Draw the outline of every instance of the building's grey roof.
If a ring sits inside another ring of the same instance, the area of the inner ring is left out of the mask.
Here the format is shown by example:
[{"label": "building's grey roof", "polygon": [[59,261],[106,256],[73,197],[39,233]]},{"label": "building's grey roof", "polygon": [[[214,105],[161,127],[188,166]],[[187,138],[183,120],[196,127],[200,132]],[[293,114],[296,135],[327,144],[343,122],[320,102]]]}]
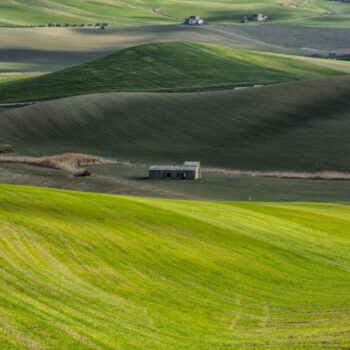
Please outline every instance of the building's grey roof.
[{"label": "building's grey roof", "polygon": [[186,161],[185,163],[184,161],[184,166],[193,166],[200,167],[200,162],[198,161]]},{"label": "building's grey roof", "polygon": [[148,169],[151,171],[196,171],[198,168],[198,166],[191,166],[183,165],[179,166],[175,165],[153,165]]},{"label": "building's grey roof", "polygon": [[168,171],[196,171],[200,166],[200,162],[196,161],[187,161],[182,165],[154,165],[150,166],[149,170]]}]

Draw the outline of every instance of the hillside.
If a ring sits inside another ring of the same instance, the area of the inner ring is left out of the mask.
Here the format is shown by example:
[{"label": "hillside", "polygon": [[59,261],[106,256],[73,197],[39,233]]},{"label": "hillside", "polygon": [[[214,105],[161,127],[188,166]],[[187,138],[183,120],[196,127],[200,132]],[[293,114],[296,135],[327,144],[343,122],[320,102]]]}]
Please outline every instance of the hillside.
[{"label": "hillside", "polygon": [[334,62],[326,61],[325,66],[321,66],[317,60],[302,61],[298,58],[245,51],[209,44],[197,44],[181,42],[143,45],[123,50],[112,55],[81,65],[32,79],[0,85],[0,102],[10,102],[43,100],[75,95],[79,95],[91,93],[115,91],[149,91],[215,89],[226,87],[231,88],[237,86],[251,86],[257,84],[270,84],[296,80],[307,79],[340,75],[350,71],[350,64],[346,62],[340,64],[340,68],[334,63],[335,69],[331,69]]},{"label": "hillside", "polygon": [[[324,0],[318,0],[306,5],[298,2],[270,0],[263,2],[231,2],[223,0],[204,0],[199,3],[195,0],[189,0],[185,2],[177,0],[164,0],[160,1],[148,0],[125,1],[121,0],[101,0],[97,1],[75,0],[74,2],[66,0],[48,0],[44,2],[40,0],[21,1],[1,0],[1,10],[0,25],[7,26],[46,25],[50,22],[58,23],[62,25],[66,23],[79,25],[87,23],[105,22],[115,25],[124,25],[148,23],[182,23],[184,18],[194,13],[202,15],[211,23],[219,22],[228,23],[238,23],[244,15],[257,12],[264,12],[269,14],[271,20],[279,20],[302,17],[321,14],[327,12],[324,8],[328,2]],[[327,13],[332,13],[336,6],[332,4],[328,6]]]},{"label": "hillside", "polygon": [[[198,28],[180,25],[152,25],[117,27],[109,27],[103,31],[96,28],[1,28],[0,33],[0,71],[13,72],[33,71],[38,72],[51,72],[83,63],[108,55],[129,47],[150,43],[178,41],[197,42],[205,42],[237,48],[258,51],[286,53],[303,56],[317,54],[326,56],[331,52],[341,55],[345,53],[350,53],[350,29],[293,27],[287,25],[267,24],[260,26],[242,24],[233,26],[223,25],[210,25]],[[333,66],[336,60],[324,60],[331,61]]]},{"label": "hillside", "polygon": [[0,283],[1,320],[0,344],[2,349],[110,349],[118,346],[122,349],[224,349],[228,347],[264,349],[268,347],[294,349],[301,345],[305,348],[349,348],[349,288],[350,206],[311,204],[269,204],[175,201],[122,197],[6,186],[0,188],[0,247]]},{"label": "hillside", "polygon": [[90,95],[46,102],[1,113],[0,143],[12,144],[19,153],[30,155],[43,155],[76,152],[95,154],[144,163],[167,162],[181,162],[186,159],[199,159],[207,166],[240,169],[265,170],[304,170],[308,171],[327,170],[350,171],[350,141],[348,136],[350,132],[350,77],[339,77],[330,79],[276,85],[244,90],[194,93],[117,93]]},{"label": "hillside", "polygon": [[195,0],[186,0],[186,2],[178,0],[112,0],[100,0],[96,1],[84,0],[75,0],[74,2],[66,0],[41,0],[21,1],[1,0],[0,26],[14,26],[45,25],[52,23],[77,25],[107,22],[111,25],[126,26],[126,25],[163,23],[182,23],[184,18],[192,14],[198,14],[202,16],[210,23],[218,23],[235,24],[240,22],[243,16],[259,12],[267,14],[270,22],[282,21],[294,25],[300,25],[328,27],[349,27],[349,17],[350,11],[347,3],[340,3],[339,1],[319,0],[308,2],[293,0],[283,0],[250,1],[204,0],[199,2]]},{"label": "hillside", "polygon": [[4,73],[0,72],[0,84],[1,84],[14,81],[26,79],[36,77],[42,74],[42,73],[29,72],[17,73],[19,72],[13,73],[14,72]]}]

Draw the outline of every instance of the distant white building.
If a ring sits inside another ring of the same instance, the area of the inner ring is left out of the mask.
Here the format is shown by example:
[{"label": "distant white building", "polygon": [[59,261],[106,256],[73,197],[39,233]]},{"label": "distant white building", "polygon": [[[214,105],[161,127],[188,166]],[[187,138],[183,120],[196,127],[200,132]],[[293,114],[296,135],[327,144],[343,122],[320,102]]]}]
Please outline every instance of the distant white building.
[{"label": "distant white building", "polygon": [[249,16],[244,16],[242,20],[241,19],[241,23],[247,23],[251,21],[260,22],[267,21],[269,17],[261,13],[257,13]]},{"label": "distant white building", "polygon": [[268,18],[268,16],[264,15],[261,13],[256,13],[258,14],[253,14],[250,18],[249,20],[254,21],[258,21],[258,22],[262,21],[266,21]]},{"label": "distant white building", "polygon": [[199,16],[190,16],[190,17],[186,19],[185,24],[192,25],[202,25],[204,24],[204,20]]}]

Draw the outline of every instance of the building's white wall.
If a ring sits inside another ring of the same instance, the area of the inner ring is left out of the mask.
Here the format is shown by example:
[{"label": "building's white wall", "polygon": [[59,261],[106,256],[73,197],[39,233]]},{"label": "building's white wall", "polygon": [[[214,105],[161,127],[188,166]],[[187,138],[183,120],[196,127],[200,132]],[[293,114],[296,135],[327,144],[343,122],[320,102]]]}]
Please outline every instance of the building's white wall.
[{"label": "building's white wall", "polygon": [[204,24],[204,20],[202,19],[189,19],[188,22],[188,24],[193,25],[200,25]]}]

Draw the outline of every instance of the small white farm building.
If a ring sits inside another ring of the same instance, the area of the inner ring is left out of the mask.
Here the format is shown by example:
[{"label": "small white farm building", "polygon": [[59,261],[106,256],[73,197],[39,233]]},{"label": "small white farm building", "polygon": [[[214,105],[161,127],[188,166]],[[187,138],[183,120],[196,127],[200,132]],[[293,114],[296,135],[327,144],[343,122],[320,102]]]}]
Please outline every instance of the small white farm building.
[{"label": "small white farm building", "polygon": [[185,20],[185,24],[192,25],[202,25],[204,24],[204,20],[199,16],[193,16],[195,15],[191,16]]},{"label": "small white farm building", "polygon": [[248,19],[251,21],[258,21],[256,22],[266,21],[268,18],[268,16],[264,15],[261,13],[256,13],[258,14],[254,14]]},{"label": "small white farm building", "polygon": [[242,23],[247,23],[252,21],[256,22],[260,22],[267,21],[269,17],[261,13],[257,13],[249,16],[244,16],[241,22]]},{"label": "small white farm building", "polygon": [[200,162],[194,161],[188,161],[181,165],[154,165],[150,166],[149,171],[149,175],[150,179],[163,179],[192,180],[196,180],[201,178],[201,173]]}]

